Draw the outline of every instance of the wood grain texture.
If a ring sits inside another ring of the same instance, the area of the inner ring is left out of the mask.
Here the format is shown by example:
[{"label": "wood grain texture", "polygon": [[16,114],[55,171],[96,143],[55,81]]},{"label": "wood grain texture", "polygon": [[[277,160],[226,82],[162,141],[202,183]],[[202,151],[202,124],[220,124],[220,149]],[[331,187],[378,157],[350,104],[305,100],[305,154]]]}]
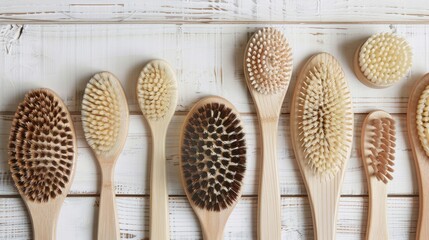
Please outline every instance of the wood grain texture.
[{"label": "wood grain texture", "polygon": [[[76,239],[87,240],[94,239],[96,232],[94,227],[98,210],[98,200],[94,197],[68,197],[65,202],[59,217],[57,233],[57,239],[72,240]],[[117,197],[117,202],[121,239],[149,239],[149,197]],[[294,197],[292,198],[282,198],[281,202],[282,216],[282,239],[313,239],[312,222],[309,203],[306,197]],[[415,239],[418,199],[414,197],[394,197],[388,199],[389,236],[391,240]],[[365,235],[364,231],[367,208],[367,199],[360,197],[344,197],[340,199],[338,216],[337,239],[348,240],[363,239]],[[0,239],[12,239],[21,240],[31,238],[31,226],[23,204],[19,198],[0,198]],[[243,240],[256,239],[256,229],[257,197],[244,197],[232,213],[225,229],[224,240]],[[196,240],[202,238],[199,223],[185,197],[170,197],[169,204],[171,214],[170,223],[170,233],[171,239],[183,239]]]},{"label": "wood grain texture", "polygon": [[25,0],[14,1],[8,0],[0,3],[0,19],[4,21],[15,22],[63,23],[76,22],[141,22],[145,23],[158,22],[229,22],[270,21],[295,22],[324,22],[341,21],[346,22],[409,21],[424,22],[429,20],[428,5],[423,1],[415,0],[406,2],[399,0],[382,0],[378,1],[364,0],[351,0],[347,1],[335,0],[320,0],[298,1],[294,0],[276,1],[271,0],[251,1],[234,0],[230,1],[205,1],[193,0],[184,2],[179,0],[166,0],[162,1],[152,0],[142,2],[136,1],[103,1],[97,0],[87,1],[79,0],[58,2],[54,0],[43,1],[43,3],[34,4]]},{"label": "wood grain texture", "polygon": [[[259,24],[239,25],[230,24],[162,25],[140,25],[124,24],[122,25],[24,25],[22,33],[17,26],[10,31],[11,25],[3,25],[7,32],[15,31],[14,38],[7,43],[0,41],[5,46],[0,48],[0,96],[0,112],[13,111],[24,92],[35,87],[48,87],[58,92],[71,111],[78,111],[86,82],[94,73],[104,70],[108,70],[117,76],[123,85],[131,111],[139,111],[135,93],[135,86],[140,70],[146,62],[152,59],[160,58],[169,62],[177,75],[179,93],[189,93],[179,95],[177,111],[188,111],[191,104],[201,97],[208,95],[219,95],[231,101],[241,113],[254,113],[255,109],[245,83],[242,64],[245,45],[248,39],[254,31],[266,25]],[[297,70],[309,56],[317,52],[329,52],[341,62],[351,90],[355,112],[362,113],[378,108],[394,113],[405,113],[410,86],[428,70],[429,26],[423,25],[355,25],[345,24],[323,25],[271,25],[283,31],[293,49],[294,63]],[[359,45],[374,33],[395,31],[407,39],[414,50],[413,67],[405,79],[387,89],[370,89],[357,80],[353,71],[353,54]],[[282,113],[289,112],[290,99],[295,79],[293,74],[290,88],[282,107]]]}]

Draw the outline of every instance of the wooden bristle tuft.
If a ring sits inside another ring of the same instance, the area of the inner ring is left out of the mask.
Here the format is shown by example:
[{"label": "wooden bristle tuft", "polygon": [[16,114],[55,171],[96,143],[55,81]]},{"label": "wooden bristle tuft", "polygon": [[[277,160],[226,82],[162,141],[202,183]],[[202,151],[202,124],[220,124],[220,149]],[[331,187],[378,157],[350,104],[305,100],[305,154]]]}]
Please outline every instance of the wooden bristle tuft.
[{"label": "wooden bristle tuft", "polygon": [[185,125],[183,134],[181,159],[186,191],[197,207],[211,211],[219,211],[226,208],[235,203],[241,190],[243,177],[246,167],[246,145],[242,125],[237,113],[226,105],[218,103],[208,103],[191,112]]},{"label": "wooden bristle tuft", "polygon": [[274,28],[263,28],[253,35],[248,44],[245,55],[245,70],[248,75],[248,79],[253,87],[261,94],[273,94],[286,89],[288,85],[292,70],[292,53],[289,44],[283,34],[278,30]]},{"label": "wooden bristle tuft", "polygon": [[65,194],[65,187],[71,179],[71,174],[74,162],[73,161],[75,153],[75,140],[72,123],[67,109],[65,108],[60,99],[49,90],[45,89],[39,89],[28,92],[23,102],[19,104],[13,120],[9,140],[8,152],[9,156],[9,164],[12,177],[20,193],[31,201],[38,202],[47,202],[52,199],[55,199],[58,195]]}]

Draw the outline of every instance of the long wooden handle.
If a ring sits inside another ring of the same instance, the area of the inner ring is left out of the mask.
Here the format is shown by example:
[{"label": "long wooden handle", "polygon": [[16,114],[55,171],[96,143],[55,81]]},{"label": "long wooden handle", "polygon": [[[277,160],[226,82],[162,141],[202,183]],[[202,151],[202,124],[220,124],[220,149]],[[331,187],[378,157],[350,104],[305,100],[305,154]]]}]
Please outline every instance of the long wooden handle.
[{"label": "long wooden handle", "polygon": [[47,210],[44,208],[39,207],[35,206],[37,207],[32,207],[31,213],[33,226],[33,230],[34,240],[52,240],[56,239],[56,224],[58,212],[56,211],[51,211]]},{"label": "long wooden handle", "polygon": [[150,189],[150,239],[165,240],[169,240],[169,226],[168,203],[167,182],[165,149],[166,129],[153,129],[152,155]]},{"label": "long wooden handle", "polygon": [[98,240],[116,240],[120,239],[120,235],[119,228],[116,211],[115,195],[114,188],[113,167],[102,168],[102,185],[100,197],[99,217],[98,222]]},{"label": "long wooden handle", "polygon": [[262,148],[263,155],[260,166],[261,166],[260,187],[259,192],[258,239],[263,240],[281,240],[281,214],[280,197],[277,162],[277,140],[278,118],[276,119],[270,119],[270,121],[261,120]]},{"label": "long wooden handle", "polygon": [[419,211],[419,218],[417,230],[417,235],[416,239],[421,240],[425,240],[429,239],[429,193],[427,190],[429,186],[429,184],[428,175],[422,175],[421,185],[419,195],[420,208]]},{"label": "long wooden handle", "polygon": [[386,240],[388,239],[387,218],[387,191],[386,184],[378,180],[374,178],[376,177],[371,177],[372,184],[371,189],[369,195],[369,206],[368,215],[367,232],[366,237],[367,235],[367,240],[377,240],[381,239]]}]

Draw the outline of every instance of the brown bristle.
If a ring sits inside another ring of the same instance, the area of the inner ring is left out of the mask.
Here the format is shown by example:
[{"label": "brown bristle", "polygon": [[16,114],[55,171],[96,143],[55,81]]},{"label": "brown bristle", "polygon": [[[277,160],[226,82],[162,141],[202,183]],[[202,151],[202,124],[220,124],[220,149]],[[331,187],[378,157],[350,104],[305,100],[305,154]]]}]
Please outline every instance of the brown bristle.
[{"label": "brown bristle", "polygon": [[394,177],[390,174],[395,170],[393,170],[395,155],[395,144],[396,140],[395,136],[396,132],[395,127],[395,122],[393,119],[386,117],[378,119],[372,119],[369,124],[370,129],[371,128],[372,132],[369,149],[370,153],[367,157],[369,164],[373,171],[374,176],[379,180],[386,183]]},{"label": "brown bristle", "polygon": [[64,193],[65,186],[71,181],[71,174],[73,166],[73,161],[75,153],[75,140],[72,123],[68,111],[59,99],[51,91],[44,89],[40,89],[31,91],[27,93],[23,102],[19,104],[13,120],[10,134],[8,151],[9,155],[9,164],[13,179],[19,191],[31,201],[42,202],[46,202]]},{"label": "brown bristle", "polygon": [[236,202],[240,194],[246,163],[246,145],[242,125],[238,113],[224,104],[212,102],[212,103],[205,104],[189,113],[187,121],[184,126],[184,132],[182,138],[182,151],[181,155],[182,169],[185,185],[185,190],[197,207],[211,211],[219,211],[227,208]]}]

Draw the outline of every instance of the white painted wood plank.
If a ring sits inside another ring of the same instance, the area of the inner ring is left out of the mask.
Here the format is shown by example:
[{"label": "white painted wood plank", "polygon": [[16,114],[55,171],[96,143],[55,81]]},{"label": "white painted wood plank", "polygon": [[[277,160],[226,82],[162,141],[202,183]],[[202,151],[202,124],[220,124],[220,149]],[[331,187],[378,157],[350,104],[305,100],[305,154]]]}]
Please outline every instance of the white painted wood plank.
[{"label": "white painted wood plank", "polygon": [[[97,215],[97,199],[93,197],[74,197],[66,199],[61,211],[57,227],[57,238],[63,240],[88,239],[95,239]],[[313,240],[313,230],[309,203],[306,197],[295,197],[293,198],[282,198],[282,239],[298,240],[305,239]],[[148,239],[149,211],[148,198],[127,198],[119,197],[117,201],[118,212],[121,235],[121,239]],[[388,198],[388,217],[389,239],[395,240],[414,239],[418,207],[418,199],[410,197]],[[363,239],[365,235],[367,208],[367,199],[359,197],[347,197],[340,200],[337,230],[337,239],[346,240]],[[16,198],[2,198],[0,202],[0,239],[28,239],[32,238],[31,227],[27,213],[21,200]],[[257,198],[243,198],[233,212],[227,224],[224,234],[224,240],[256,239],[256,208]],[[201,239],[199,224],[188,203],[184,197],[170,198],[170,233],[171,239]]]},{"label": "white painted wood plank", "polygon": [[396,0],[351,0],[347,1],[337,0],[312,0],[306,1],[292,0],[278,1],[272,0],[250,1],[237,0],[227,1],[208,1],[192,0],[188,1],[172,0],[163,0],[131,1],[115,0],[111,1],[99,0],[86,1],[80,0],[57,1],[51,0],[36,3],[26,0],[10,0],[0,2],[0,19],[5,21],[50,22],[186,22],[199,22],[270,21],[305,22],[327,22],[340,21],[344,22],[403,21],[427,21],[429,17],[429,8],[425,1],[413,0],[406,1]]},{"label": "white painted wood plank", "polygon": [[[72,111],[79,110],[83,90],[89,78],[98,71],[108,70],[114,73],[122,82],[129,101],[131,111],[138,111],[137,102],[135,98],[135,83],[141,68],[149,59],[162,58],[171,63],[178,77],[179,93],[178,111],[186,111],[200,97],[208,95],[220,95],[231,101],[240,112],[251,113],[255,111],[245,83],[242,66],[244,47],[250,34],[263,25],[140,25],[25,25],[21,34],[14,34],[9,31],[22,31],[7,24],[2,27],[6,30],[0,32],[0,72],[0,111],[13,111],[27,90],[37,87],[48,87],[58,92]],[[295,72],[310,55],[324,50],[337,57],[344,69],[351,89],[355,112],[365,112],[378,108],[394,113],[404,113],[411,85],[428,70],[428,53],[429,40],[427,36],[429,29],[426,25],[389,25],[273,25],[283,31],[291,43],[294,55]],[[380,90],[370,89],[358,81],[352,71],[352,57],[356,48],[372,33],[394,31],[406,37],[414,49],[414,65],[407,79],[392,87]],[[289,112],[289,103],[294,84],[293,80],[283,107],[283,113]]]},{"label": "white painted wood plank", "polygon": [[[148,161],[149,156],[147,144],[151,144],[143,119],[142,115],[131,115],[130,121],[129,134],[124,150],[117,163],[115,179],[117,194],[149,194]],[[306,193],[295,159],[289,136],[289,115],[282,115],[280,120],[278,154],[281,195],[300,195]],[[414,167],[405,130],[405,115],[394,115],[397,122],[397,135],[396,162],[394,176],[394,180],[390,183],[388,193],[393,194],[416,194],[418,190],[414,172]],[[92,194],[97,193],[98,180],[100,176],[95,159],[84,138],[79,116],[74,117],[78,143],[78,160],[75,178],[71,190],[72,194]],[[348,164],[342,189],[342,194],[351,195],[359,195],[367,193],[366,181],[358,147],[360,136],[360,128],[364,115],[356,115],[356,129],[352,156]],[[256,139],[259,133],[254,115],[243,115],[243,121],[245,128],[248,147],[248,161],[244,189],[244,195],[257,195],[258,173],[257,163],[260,159],[260,149]],[[175,116],[169,129],[166,146],[169,195],[184,195],[178,176],[178,147],[180,127],[184,121],[184,116]],[[0,116],[0,194],[17,194],[8,171],[7,160],[7,142],[11,121],[11,116]]]}]

